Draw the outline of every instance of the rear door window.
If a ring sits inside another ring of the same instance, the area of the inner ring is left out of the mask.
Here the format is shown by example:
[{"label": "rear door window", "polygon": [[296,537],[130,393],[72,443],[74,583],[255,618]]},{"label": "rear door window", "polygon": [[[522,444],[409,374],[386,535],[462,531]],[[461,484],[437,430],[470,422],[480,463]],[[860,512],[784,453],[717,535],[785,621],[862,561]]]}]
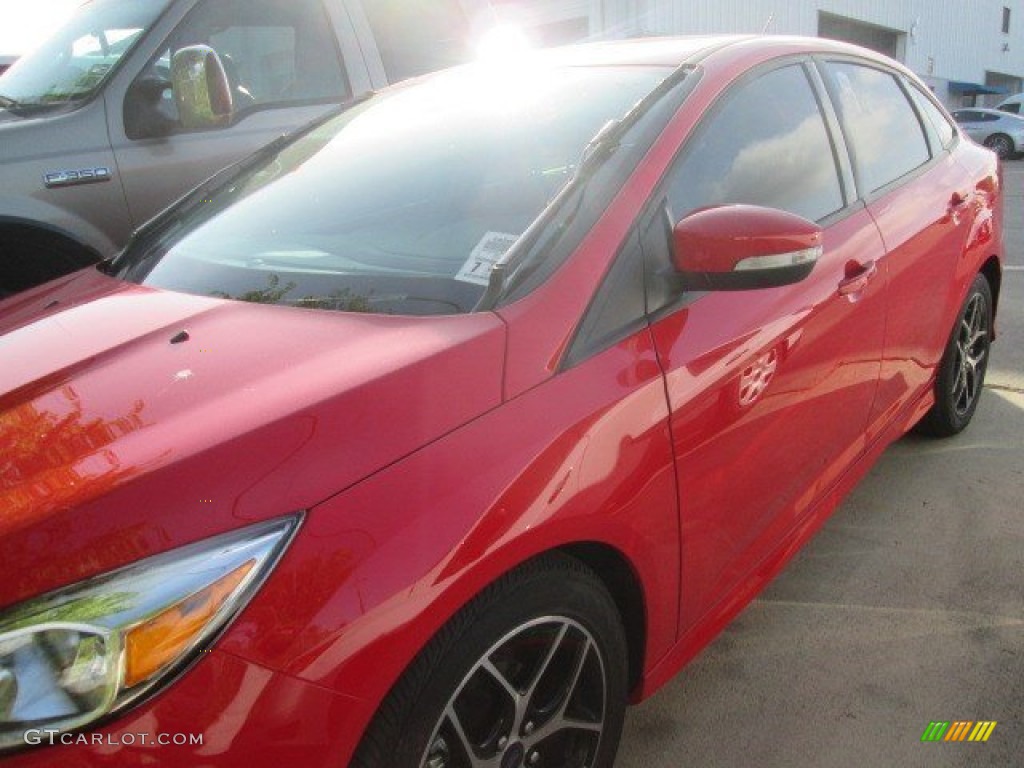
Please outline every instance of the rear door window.
[{"label": "rear door window", "polygon": [[854,161],[858,181],[862,194],[874,192],[902,177],[929,161],[930,153],[923,127],[906,94],[892,74],[869,66],[845,62],[828,62],[825,66],[829,77],[832,93]]},{"label": "rear door window", "polygon": [[955,129],[948,119],[929,97],[913,84],[910,84],[909,90],[919,110],[923,116],[930,133],[942,148],[947,148],[951,146],[955,137]]}]

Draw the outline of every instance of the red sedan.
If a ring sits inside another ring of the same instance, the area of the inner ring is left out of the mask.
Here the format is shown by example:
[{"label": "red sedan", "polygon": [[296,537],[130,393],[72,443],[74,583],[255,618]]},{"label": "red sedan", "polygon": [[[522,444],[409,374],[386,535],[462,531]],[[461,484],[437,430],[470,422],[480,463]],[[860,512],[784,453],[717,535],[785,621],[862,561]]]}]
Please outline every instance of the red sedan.
[{"label": "red sedan", "polygon": [[146,227],[114,261],[0,302],[0,744],[13,768],[352,766],[363,768],[608,768],[614,761],[626,704],[652,694],[718,633],[809,538],[888,445],[912,427],[947,436],[967,427],[982,391],[1002,270],[1001,183],[996,156],[968,141],[915,76],[886,58],[836,42],[786,38],[696,38],[592,45],[454,69],[364,98],[213,179]]}]

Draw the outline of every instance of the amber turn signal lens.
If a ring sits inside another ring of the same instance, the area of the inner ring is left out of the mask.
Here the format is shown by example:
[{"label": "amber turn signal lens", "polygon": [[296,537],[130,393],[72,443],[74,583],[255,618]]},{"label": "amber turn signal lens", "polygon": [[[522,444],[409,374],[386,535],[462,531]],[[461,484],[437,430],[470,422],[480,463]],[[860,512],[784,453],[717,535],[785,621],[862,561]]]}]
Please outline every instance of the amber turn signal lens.
[{"label": "amber turn signal lens", "polygon": [[148,679],[183,653],[235,591],[255,565],[256,561],[249,561],[227,574],[217,581],[130,630],[125,637],[125,678],[123,684],[125,688],[130,688]]}]

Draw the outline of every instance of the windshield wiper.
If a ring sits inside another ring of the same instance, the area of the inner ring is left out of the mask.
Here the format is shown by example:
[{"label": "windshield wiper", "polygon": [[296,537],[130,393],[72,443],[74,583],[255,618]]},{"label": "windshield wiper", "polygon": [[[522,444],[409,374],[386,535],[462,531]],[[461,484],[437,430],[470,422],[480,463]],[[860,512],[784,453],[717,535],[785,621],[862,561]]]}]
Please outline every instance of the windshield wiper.
[{"label": "windshield wiper", "polygon": [[[622,138],[669,92],[687,79],[695,69],[688,62],[681,65],[638,102],[621,118],[608,120],[589,141],[582,152],[581,159],[569,180],[506,253],[493,265],[487,287],[474,309],[480,311],[493,308],[502,296],[539,266],[539,262],[531,252],[542,234],[549,231],[553,220],[569,205],[569,218],[573,217],[582,201],[578,193],[603,163],[620,148]],[[575,198],[575,206],[570,202]]]},{"label": "windshield wiper", "polygon": [[0,108],[16,108],[20,106],[19,102],[9,97],[0,94]]}]

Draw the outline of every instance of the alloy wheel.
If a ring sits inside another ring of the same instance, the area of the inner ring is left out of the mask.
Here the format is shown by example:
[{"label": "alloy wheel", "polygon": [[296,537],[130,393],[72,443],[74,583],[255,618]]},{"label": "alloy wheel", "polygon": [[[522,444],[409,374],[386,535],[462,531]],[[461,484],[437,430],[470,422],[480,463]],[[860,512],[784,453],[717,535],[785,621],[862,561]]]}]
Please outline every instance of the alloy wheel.
[{"label": "alloy wheel", "polygon": [[956,348],[952,389],[954,408],[957,416],[962,417],[968,412],[979,395],[989,346],[988,314],[984,296],[976,293],[970,300],[959,327]]},{"label": "alloy wheel", "polygon": [[580,623],[565,617],[542,617],[520,625],[492,646],[474,665],[457,688],[437,722],[420,763],[421,768],[590,768],[595,762],[605,723],[608,684],[599,648],[590,633]]}]

